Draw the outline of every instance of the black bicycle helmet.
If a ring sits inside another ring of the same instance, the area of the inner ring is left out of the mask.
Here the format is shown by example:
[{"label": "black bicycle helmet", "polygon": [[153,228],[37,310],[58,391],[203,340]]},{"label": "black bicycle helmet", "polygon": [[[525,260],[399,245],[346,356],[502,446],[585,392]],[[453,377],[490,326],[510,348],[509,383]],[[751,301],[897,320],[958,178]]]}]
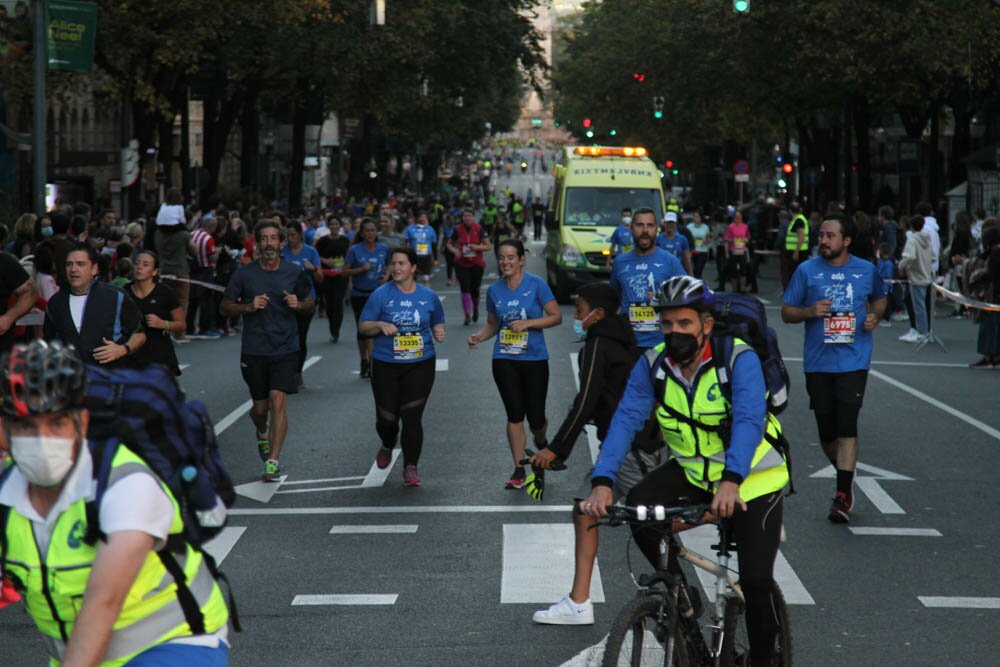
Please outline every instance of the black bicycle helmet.
[{"label": "black bicycle helmet", "polygon": [[657,310],[679,307],[689,307],[701,312],[709,309],[714,300],[714,295],[701,280],[687,276],[675,276],[663,282],[652,303],[653,308]]},{"label": "black bicycle helmet", "polygon": [[0,359],[3,375],[0,384],[0,413],[9,417],[25,417],[31,415],[45,415],[83,407],[86,391],[86,370],[74,347],[56,341],[48,342],[37,340],[30,343],[16,345]]}]

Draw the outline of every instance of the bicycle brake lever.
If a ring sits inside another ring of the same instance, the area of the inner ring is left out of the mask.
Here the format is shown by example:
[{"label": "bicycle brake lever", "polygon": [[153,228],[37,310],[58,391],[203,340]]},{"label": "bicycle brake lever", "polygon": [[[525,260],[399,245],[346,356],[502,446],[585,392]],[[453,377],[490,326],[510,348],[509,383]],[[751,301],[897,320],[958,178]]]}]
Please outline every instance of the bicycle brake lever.
[{"label": "bicycle brake lever", "polygon": [[[562,460],[557,457],[555,460],[550,463],[549,470],[556,471],[561,471],[566,470],[567,466]],[[520,466],[530,465],[530,458],[536,453],[530,449],[525,449],[525,457],[518,462]]]}]

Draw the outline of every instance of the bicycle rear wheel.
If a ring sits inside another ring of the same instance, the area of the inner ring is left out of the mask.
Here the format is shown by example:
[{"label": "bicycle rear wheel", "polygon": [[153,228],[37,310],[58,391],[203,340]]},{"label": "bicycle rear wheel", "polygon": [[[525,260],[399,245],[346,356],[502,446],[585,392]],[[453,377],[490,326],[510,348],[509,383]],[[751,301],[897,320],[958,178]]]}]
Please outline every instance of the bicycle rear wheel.
[{"label": "bicycle rear wheel", "polygon": [[[725,630],[719,664],[723,667],[749,667],[751,663],[749,641],[746,625],[745,607],[739,600],[731,598],[727,601],[724,624]],[[790,667],[792,663],[792,646],[791,631],[786,603],[779,587],[775,582],[773,594],[775,610],[780,626],[771,649],[772,657],[770,663],[773,667]]]},{"label": "bicycle rear wheel", "polygon": [[[603,667],[661,667],[668,664],[678,667],[690,667],[685,641],[678,624],[673,621],[675,611],[663,597],[656,595],[638,595],[623,607],[613,623],[606,645],[602,663]],[[674,627],[674,640],[673,661],[668,663],[666,651],[667,634],[672,623]]]}]

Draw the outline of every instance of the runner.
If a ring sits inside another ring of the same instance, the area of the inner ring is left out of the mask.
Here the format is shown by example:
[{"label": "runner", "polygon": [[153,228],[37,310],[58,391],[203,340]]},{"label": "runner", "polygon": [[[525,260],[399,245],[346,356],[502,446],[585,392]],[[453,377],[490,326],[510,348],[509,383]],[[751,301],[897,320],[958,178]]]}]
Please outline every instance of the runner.
[{"label": "runner", "polygon": [[[389,249],[385,244],[377,242],[378,232],[374,219],[365,218],[358,229],[354,242],[346,256],[343,274],[352,278],[350,300],[356,323],[357,324],[366,301],[374,290],[385,281],[385,269],[389,254]],[[371,379],[371,366],[372,340],[363,336],[359,329],[357,336],[360,360],[360,378]]]},{"label": "runner", "polygon": [[626,207],[621,210],[621,222],[609,238],[610,250],[606,266],[610,269],[612,263],[618,255],[631,251],[633,247],[633,239],[630,226],[632,221],[632,208]]},{"label": "runner", "polygon": [[456,272],[460,287],[463,310],[465,317],[463,325],[467,326],[472,322],[478,322],[479,312],[480,288],[485,267],[483,253],[492,250],[489,238],[475,221],[474,213],[469,207],[462,211],[461,224],[456,227],[447,243],[447,249],[454,256]]},{"label": "runner", "polygon": [[264,218],[254,228],[259,260],[241,266],[230,280],[220,307],[223,316],[243,316],[241,363],[242,376],[248,386],[253,403],[249,415],[256,429],[258,452],[264,463],[263,479],[267,482],[279,481],[282,472],[279,463],[288,427],[286,405],[287,395],[297,393],[296,372],[298,365],[298,328],[295,316],[313,311],[312,287],[307,274],[298,266],[282,260],[280,252],[284,239],[284,231],[273,218]]},{"label": "runner", "polygon": [[146,341],[136,352],[133,359],[136,366],[145,366],[151,364],[161,364],[172,370],[176,376],[181,374],[170,333],[181,333],[185,328],[185,316],[177,295],[172,289],[159,281],[159,258],[153,251],[143,250],[133,257],[134,263],[134,280],[127,286],[126,290],[138,307],[145,321],[146,329]]},{"label": "runner", "polygon": [[664,215],[663,230],[656,238],[656,245],[679,259],[689,275],[693,273],[691,263],[691,250],[689,242],[685,235],[678,233],[678,216],[676,212],[669,211]]},{"label": "runner", "polygon": [[803,363],[811,408],[814,412],[821,444],[827,457],[836,470],[836,492],[827,518],[832,522],[847,523],[853,504],[853,484],[858,456],[858,417],[863,401],[873,348],[873,331],[878,324],[886,306],[886,288],[872,263],[849,255],[849,248],[855,232],[853,221],[840,213],[827,213],[819,229],[819,255],[798,265],[784,294],[781,319],[788,323],[805,322]]},{"label": "runner", "polygon": [[636,210],[630,224],[633,249],[619,256],[613,264],[610,283],[621,294],[621,313],[630,320],[639,348],[644,350],[659,345],[662,341],[659,322],[650,304],[660,284],[673,276],[686,275],[678,259],[655,245],[656,223],[655,212],[650,208],[645,207]]},{"label": "runner", "polygon": [[417,212],[416,223],[408,226],[403,233],[409,247],[413,249],[417,256],[417,264],[419,272],[419,279],[425,286],[429,286],[431,274],[433,269],[433,255],[437,240],[437,235],[433,227],[429,226],[427,213],[421,210]]},{"label": "runner", "polygon": [[469,349],[477,349],[478,344],[496,335],[493,356],[493,375],[505,407],[507,418],[507,437],[516,469],[505,485],[509,489],[523,488],[526,471],[519,463],[523,458],[527,438],[524,423],[526,416],[537,448],[547,447],[545,407],[549,377],[548,354],[542,330],[561,324],[562,316],[557,303],[547,283],[540,277],[524,272],[525,253],[522,241],[510,239],[502,242],[499,256],[502,279],[489,287],[487,294],[488,322],[477,332],[468,338]]},{"label": "runner", "polygon": [[360,316],[359,332],[374,339],[372,370],[372,387],[376,408],[376,429],[383,443],[375,459],[378,468],[384,469],[390,465],[399,427],[402,421],[403,477],[405,486],[412,487],[422,485],[417,467],[423,444],[422,414],[434,383],[436,360],[434,344],[445,341],[445,318],[442,305],[436,293],[425,286],[416,284],[419,256],[412,248],[397,248],[392,251],[388,268],[393,281],[376,289],[367,301]]},{"label": "runner", "polygon": [[[321,259],[317,250],[313,246],[304,244],[303,225],[297,221],[290,221],[285,229],[287,242],[282,251],[282,260],[300,267],[310,278],[311,291],[310,296],[315,303],[317,299],[317,286],[321,285],[324,279],[321,266]],[[303,386],[302,374],[307,354],[307,344],[308,332],[314,314],[312,310],[307,313],[296,313],[299,342],[298,370],[295,378],[298,388]]]},{"label": "runner", "polygon": [[330,233],[318,239],[316,245],[324,275],[323,286],[324,298],[331,343],[338,343],[343,317],[344,297],[349,279],[344,274],[345,257],[350,247],[350,242],[347,237],[341,234],[341,223],[337,217],[331,215],[328,225]]},{"label": "runner", "polygon": [[750,231],[748,225],[743,222],[743,218],[741,212],[735,212],[732,221],[728,226],[723,237],[727,250],[728,264],[726,270],[728,277],[735,283],[736,291],[742,293],[746,291],[747,273],[749,268],[748,253],[750,241]]}]

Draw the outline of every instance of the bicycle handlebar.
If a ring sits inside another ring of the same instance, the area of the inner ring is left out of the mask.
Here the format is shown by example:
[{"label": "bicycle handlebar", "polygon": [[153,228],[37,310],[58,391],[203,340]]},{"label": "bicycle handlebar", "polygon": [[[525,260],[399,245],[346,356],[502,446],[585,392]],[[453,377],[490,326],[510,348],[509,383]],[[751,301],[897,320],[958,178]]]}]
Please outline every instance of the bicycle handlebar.
[{"label": "bicycle handlebar", "polygon": [[[556,471],[561,471],[566,470],[567,466],[563,460],[557,458],[550,463],[549,470]],[[525,457],[520,460],[518,464],[522,466],[526,465],[530,465],[530,457],[536,453],[530,449],[525,449]]]},{"label": "bicycle handlebar", "polygon": [[645,524],[665,524],[678,522],[692,526],[718,522],[718,518],[710,514],[710,504],[696,504],[673,507],[665,507],[661,505],[649,506],[642,505],[635,507],[612,505],[607,508],[608,513],[606,517],[596,519],[595,525],[620,526],[626,524],[640,523]]}]

